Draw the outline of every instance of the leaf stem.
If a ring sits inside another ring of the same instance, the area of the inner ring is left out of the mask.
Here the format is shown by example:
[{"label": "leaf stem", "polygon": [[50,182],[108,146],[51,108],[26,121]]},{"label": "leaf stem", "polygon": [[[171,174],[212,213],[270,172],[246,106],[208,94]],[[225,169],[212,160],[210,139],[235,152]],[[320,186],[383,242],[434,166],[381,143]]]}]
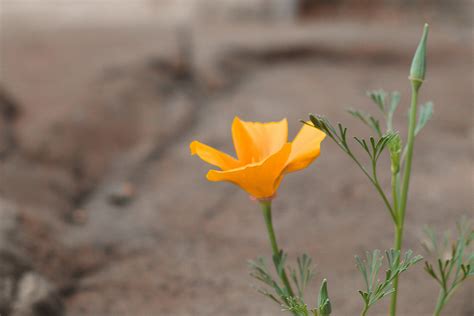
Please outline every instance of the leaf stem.
[{"label": "leaf stem", "polygon": [[439,294],[435,310],[433,315],[435,316],[439,316],[446,302],[447,294],[446,296],[446,291],[443,289],[441,289],[439,293]]},{"label": "leaf stem", "polygon": [[372,166],[374,177],[371,176],[366,169],[357,159],[352,153],[351,151],[348,151],[344,149],[344,148],[340,146],[351,158],[358,166],[368,178],[382,198],[384,202],[392,217],[395,223],[396,221],[395,214],[392,207],[378,181],[377,176],[375,163]]},{"label": "leaf stem", "polygon": [[[420,87],[420,83],[416,81],[411,81],[412,85],[412,96],[409,117],[409,121],[407,141],[407,147],[406,162],[404,166],[399,207],[396,218],[397,218],[395,234],[395,250],[400,251],[403,243],[403,234],[405,215],[407,203],[409,185],[411,173],[411,169],[414,145],[415,137],[417,105],[418,99],[418,92]],[[392,294],[390,308],[390,316],[396,316],[396,310],[398,291],[398,274],[393,281],[394,291]]]},{"label": "leaf stem", "polygon": [[362,316],[366,316],[367,313],[369,308],[368,304],[366,304],[365,303],[364,308],[361,313],[360,315]]},{"label": "leaf stem", "polygon": [[399,204],[398,206],[399,198],[399,172],[394,172],[392,173],[391,182],[392,193],[393,207],[393,213],[395,214],[394,219],[394,224],[397,224],[398,220],[397,218],[399,213]]},{"label": "leaf stem", "polygon": [[440,289],[440,291],[439,295],[434,314],[432,315],[437,316],[439,316],[440,315],[443,308],[444,308],[448,301],[454,293],[457,288],[459,287],[462,282],[458,282],[453,284],[451,288],[448,290]]},{"label": "leaf stem", "polygon": [[279,273],[279,269],[278,265],[281,259],[281,253],[276,240],[276,236],[274,230],[272,222],[271,201],[261,201],[260,203],[265,221],[271,245],[274,258],[277,258],[278,261],[274,261],[275,268],[278,274],[286,289],[289,296],[294,298],[294,293],[287,277],[285,269],[281,269],[281,273]]},{"label": "leaf stem", "polygon": [[381,196],[386,206],[389,211],[392,218],[395,224],[397,222],[396,213],[393,211],[397,209],[392,207],[380,184],[378,179],[377,172],[376,161],[372,161],[372,168],[373,178],[372,182],[378,192]]}]

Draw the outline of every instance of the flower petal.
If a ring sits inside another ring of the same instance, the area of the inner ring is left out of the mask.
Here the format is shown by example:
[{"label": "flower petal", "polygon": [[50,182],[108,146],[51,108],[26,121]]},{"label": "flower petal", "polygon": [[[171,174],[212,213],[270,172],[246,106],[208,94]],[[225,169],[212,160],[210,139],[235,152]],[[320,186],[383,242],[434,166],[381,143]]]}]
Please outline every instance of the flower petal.
[{"label": "flower petal", "polygon": [[326,136],[326,134],[318,129],[304,124],[292,143],[292,150],[286,167],[285,172],[291,172],[295,171],[300,170],[307,167],[311,162],[319,156],[320,152],[320,145]]},{"label": "flower petal", "polygon": [[[234,142],[240,161],[239,149],[243,147],[247,148],[246,153],[245,162],[249,163],[261,161],[280,150],[288,140],[288,124],[286,119],[276,122],[263,123],[257,122],[250,122],[242,121],[237,116],[234,122],[236,126],[235,130],[241,132],[234,137]],[[242,139],[237,139],[239,135]],[[234,125],[233,127],[233,136],[234,134]],[[245,129],[246,133],[243,132]]]},{"label": "flower petal", "polygon": [[203,160],[224,170],[233,169],[240,167],[241,163],[234,158],[227,154],[213,148],[198,141],[193,141],[190,145],[191,154],[193,155],[196,154]]},{"label": "flower petal", "polygon": [[256,155],[257,151],[253,141],[244,125],[244,121],[241,121],[239,117],[235,117],[232,124],[232,136],[235,149],[238,160],[242,162],[243,164],[247,164],[255,161],[253,157]]},{"label": "flower petal", "polygon": [[272,197],[276,192],[284,174],[282,174],[291,151],[291,144],[286,142],[280,150],[261,162],[249,164],[245,166],[236,169],[225,171],[210,170],[207,175],[207,179],[211,181],[229,181],[239,186],[253,197],[258,198],[265,198]]}]

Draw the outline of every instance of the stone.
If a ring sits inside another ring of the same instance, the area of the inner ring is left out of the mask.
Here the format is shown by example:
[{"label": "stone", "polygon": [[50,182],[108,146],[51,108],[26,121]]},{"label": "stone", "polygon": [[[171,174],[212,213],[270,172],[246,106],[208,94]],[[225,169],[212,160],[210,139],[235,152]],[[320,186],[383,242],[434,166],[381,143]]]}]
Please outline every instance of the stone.
[{"label": "stone", "polygon": [[127,204],[132,200],[135,195],[135,188],[133,184],[129,182],[125,182],[118,186],[112,187],[111,191],[109,194],[108,198],[110,203],[117,206],[123,206]]},{"label": "stone", "polygon": [[59,316],[64,314],[64,307],[54,287],[44,278],[35,272],[29,272],[24,274],[18,283],[18,287],[16,299],[13,305],[11,316]]},{"label": "stone", "polygon": [[63,305],[53,285],[49,283],[46,279],[36,272],[32,272],[33,266],[31,261],[26,255],[19,237],[21,229],[20,222],[20,216],[18,208],[15,204],[4,199],[0,199],[0,315],[25,316],[57,316],[63,314]]}]

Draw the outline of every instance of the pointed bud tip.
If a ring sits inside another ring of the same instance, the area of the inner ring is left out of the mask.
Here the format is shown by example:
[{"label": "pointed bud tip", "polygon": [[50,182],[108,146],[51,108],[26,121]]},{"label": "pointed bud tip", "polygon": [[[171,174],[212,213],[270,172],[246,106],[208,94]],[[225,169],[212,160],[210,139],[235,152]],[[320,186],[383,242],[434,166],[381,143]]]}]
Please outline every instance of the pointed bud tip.
[{"label": "pointed bud tip", "polygon": [[425,22],[423,33],[418,46],[414,55],[411,66],[409,79],[420,87],[425,78],[426,68],[426,47],[429,30],[429,25]]}]

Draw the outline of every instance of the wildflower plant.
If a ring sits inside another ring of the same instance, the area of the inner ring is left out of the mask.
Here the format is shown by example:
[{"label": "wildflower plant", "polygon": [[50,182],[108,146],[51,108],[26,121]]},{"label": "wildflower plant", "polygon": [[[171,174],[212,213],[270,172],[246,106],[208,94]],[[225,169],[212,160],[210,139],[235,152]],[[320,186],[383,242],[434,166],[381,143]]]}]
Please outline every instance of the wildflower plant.
[{"label": "wildflower plant", "polygon": [[462,283],[470,277],[474,276],[474,251],[473,247],[474,237],[474,228],[471,222],[463,217],[457,224],[457,237],[454,241],[450,241],[449,233],[445,233],[442,237],[431,228],[426,227],[425,230],[427,241],[423,243],[424,248],[435,262],[425,261],[425,271],[440,285],[440,290],[434,313],[435,316],[439,315],[449,300]]},{"label": "wildflower plant", "polygon": [[[358,110],[350,109],[349,113],[371,129],[376,134],[367,140],[362,138],[354,137],[355,143],[361,146],[368,156],[370,162],[368,167],[355,155],[350,147],[347,128],[339,122],[335,128],[328,119],[319,115],[310,115],[310,120],[314,127],[323,131],[350,157],[368,178],[382,199],[390,215],[394,225],[394,249],[400,253],[402,246],[406,211],[407,205],[415,138],[431,117],[432,111],[432,102],[418,106],[418,98],[420,89],[425,79],[426,67],[426,49],[429,25],[425,24],[423,34],[413,59],[408,79],[411,83],[412,93],[409,115],[407,137],[404,144],[400,135],[393,127],[393,119],[401,98],[398,92],[391,93],[389,98],[383,90],[367,92],[369,96],[381,113],[385,127],[381,124],[380,120],[371,115]],[[377,170],[377,164],[383,151],[388,149],[390,154],[391,170],[391,198],[382,187],[378,179]],[[393,279],[393,290],[391,294],[390,315],[395,316],[396,312],[398,292],[398,273]]]},{"label": "wildflower plant", "polygon": [[[402,252],[404,230],[415,140],[434,112],[432,102],[418,105],[418,96],[425,77],[426,67],[426,48],[429,25],[425,25],[422,37],[412,61],[409,78],[412,90],[406,140],[402,138],[394,126],[393,120],[400,103],[400,96],[398,92],[387,93],[382,90],[369,91],[368,95],[376,106],[382,118],[353,108],[347,112],[372,130],[374,135],[368,138],[350,137],[347,127],[340,123],[334,125],[325,116],[311,114],[293,141],[288,143],[288,125],[286,119],[278,122],[265,123],[244,121],[236,116],[232,125],[232,136],[237,158],[197,141],[190,143],[190,152],[220,169],[207,172],[207,179],[211,181],[226,181],[237,185],[250,195],[260,205],[272,252],[271,261],[262,257],[249,261],[250,275],[258,281],[257,291],[278,304],[282,311],[297,316],[329,316],[334,308],[329,296],[327,279],[322,280],[317,300],[313,300],[315,306],[311,307],[306,303],[305,290],[315,275],[312,258],[306,254],[299,256],[294,267],[288,265],[288,256],[278,245],[272,219],[272,203],[281,182],[287,174],[304,169],[319,156],[321,143],[327,136],[351,158],[367,177],[383,201],[394,224],[394,246],[382,256],[380,250],[368,251],[364,260],[356,255],[356,265],[363,278],[365,286],[359,293],[363,302],[361,316],[366,315],[371,307],[385,297],[391,296],[389,315],[396,316],[399,276],[423,258],[409,250]],[[459,234],[448,257],[443,255],[448,244],[447,239],[440,240],[432,230],[426,230],[429,237],[426,249],[437,255],[437,263],[425,262],[425,271],[440,284],[440,292],[434,315],[438,316],[446,303],[463,281],[474,274],[474,253],[467,251],[474,238],[473,228],[465,224],[459,226]],[[390,160],[391,189],[388,193],[380,182],[378,176],[378,162],[387,153]],[[359,145],[367,156],[367,164],[356,155],[352,148]],[[386,263],[384,278],[379,278],[385,257]]]},{"label": "wildflower plant", "polygon": [[414,256],[412,251],[408,250],[403,257],[403,259],[400,258],[400,251],[392,249],[385,253],[388,267],[385,273],[385,277],[382,281],[378,279],[379,270],[382,266],[382,262],[384,257],[380,255],[380,251],[376,250],[366,253],[366,259],[364,260],[357,256],[356,257],[357,267],[364,279],[365,285],[365,290],[358,290],[364,302],[364,306],[360,316],[366,315],[370,307],[386,296],[394,292],[393,282],[396,277],[403,272],[407,270],[410,266],[415,264],[423,259],[421,255]]},{"label": "wildflower plant", "polygon": [[[197,141],[193,141],[190,145],[191,154],[196,154],[203,160],[220,168],[221,170],[210,170],[207,175],[209,181],[227,181],[238,185],[260,204],[272,250],[272,258],[276,279],[270,272],[264,259],[260,258],[249,262],[252,276],[270,288],[272,292],[265,288],[260,288],[259,292],[270,298],[295,315],[301,315],[297,308],[304,306],[304,290],[314,274],[311,265],[311,257],[303,255],[297,259],[298,265],[297,269],[289,269],[286,264],[287,260],[287,255],[278,245],[272,221],[272,201],[284,176],[288,173],[304,169],[320,155],[320,143],[324,140],[326,133],[304,124],[292,143],[287,141],[288,127],[286,119],[278,122],[263,123],[257,122],[246,122],[236,117],[232,125],[232,135],[237,155],[237,159]],[[328,298],[326,281],[323,281],[318,308],[312,310],[313,315],[330,315],[330,303]]]}]

